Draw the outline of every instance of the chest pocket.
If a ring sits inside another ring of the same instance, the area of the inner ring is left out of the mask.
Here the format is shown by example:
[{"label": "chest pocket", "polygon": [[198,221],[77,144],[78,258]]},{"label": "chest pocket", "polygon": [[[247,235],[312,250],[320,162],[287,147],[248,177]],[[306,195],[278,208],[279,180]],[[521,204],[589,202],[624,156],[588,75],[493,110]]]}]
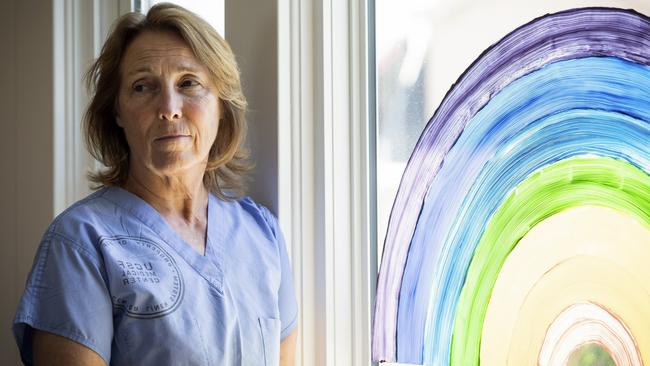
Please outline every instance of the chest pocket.
[{"label": "chest pocket", "polygon": [[259,318],[259,322],[262,338],[264,350],[265,366],[275,366],[279,365],[280,345],[281,322],[279,319],[265,318]]}]

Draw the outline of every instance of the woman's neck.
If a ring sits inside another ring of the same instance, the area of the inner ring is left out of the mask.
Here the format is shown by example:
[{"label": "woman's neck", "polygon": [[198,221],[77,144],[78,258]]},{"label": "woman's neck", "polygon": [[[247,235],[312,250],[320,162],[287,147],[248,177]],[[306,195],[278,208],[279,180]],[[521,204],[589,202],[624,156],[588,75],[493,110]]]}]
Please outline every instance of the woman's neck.
[{"label": "woman's neck", "polygon": [[208,192],[203,183],[203,174],[192,173],[176,176],[161,176],[146,172],[135,172],[131,171],[124,188],[140,197],[156,209],[162,215],[168,218],[181,219],[189,225],[197,221],[204,221],[207,211]]}]

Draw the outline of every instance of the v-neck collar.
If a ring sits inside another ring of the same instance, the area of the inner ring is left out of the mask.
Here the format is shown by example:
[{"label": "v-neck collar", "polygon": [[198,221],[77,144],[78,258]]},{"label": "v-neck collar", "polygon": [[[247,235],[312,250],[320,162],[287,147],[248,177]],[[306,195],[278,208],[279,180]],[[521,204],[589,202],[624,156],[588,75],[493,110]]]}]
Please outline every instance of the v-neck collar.
[{"label": "v-neck collar", "polygon": [[217,211],[219,204],[214,196],[209,193],[208,198],[206,240],[204,255],[200,254],[181,238],[156,209],[137,195],[118,187],[107,187],[102,196],[130,213],[147,227],[157,234],[162,241],[182,258],[213,286],[221,293],[223,289],[223,230],[217,224]]}]

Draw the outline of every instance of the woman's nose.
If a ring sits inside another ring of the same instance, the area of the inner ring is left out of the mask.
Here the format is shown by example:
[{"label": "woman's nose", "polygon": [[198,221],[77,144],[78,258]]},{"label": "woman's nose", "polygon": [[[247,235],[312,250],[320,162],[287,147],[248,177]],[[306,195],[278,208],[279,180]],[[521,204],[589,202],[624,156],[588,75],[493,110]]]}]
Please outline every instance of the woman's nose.
[{"label": "woman's nose", "polygon": [[161,91],[160,98],[160,102],[158,114],[160,120],[166,120],[172,122],[178,120],[182,117],[182,96],[178,94],[174,87],[164,87]]}]

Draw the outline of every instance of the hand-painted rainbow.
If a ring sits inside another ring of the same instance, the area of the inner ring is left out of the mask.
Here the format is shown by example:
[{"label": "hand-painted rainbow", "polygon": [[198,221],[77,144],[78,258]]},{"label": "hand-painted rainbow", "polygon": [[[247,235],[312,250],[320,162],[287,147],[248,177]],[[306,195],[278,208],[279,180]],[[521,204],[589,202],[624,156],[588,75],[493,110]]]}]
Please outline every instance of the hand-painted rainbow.
[{"label": "hand-painted rainbow", "polygon": [[[390,219],[378,281],[373,338],[373,359],[432,365],[471,365],[505,357],[507,349],[498,357],[485,353],[480,345],[500,341],[486,338],[500,336],[513,342],[508,346],[514,353],[519,347],[541,364],[572,351],[566,347],[580,335],[584,340],[606,346],[612,354],[633,348],[636,354],[616,354],[614,358],[650,362],[650,349],[638,339],[650,340],[650,268],[630,273],[629,282],[605,291],[597,285],[608,282],[597,275],[608,262],[599,262],[592,252],[597,244],[583,245],[582,258],[595,258],[593,263],[576,261],[575,271],[602,268],[586,277],[583,288],[593,288],[593,297],[576,288],[563,289],[561,280],[554,289],[564,302],[536,304],[538,310],[559,308],[546,323],[538,349],[531,346],[534,338],[512,338],[524,313],[510,313],[512,326],[499,335],[489,314],[504,314],[499,301],[491,299],[499,283],[517,283],[500,271],[508,267],[509,255],[533,228],[576,206],[611,208],[650,231],[650,19],[633,11],[609,8],[583,8],[547,15],[517,29],[482,54],[450,90],[422,134],[405,170]],[[607,299],[624,293],[634,305],[636,300],[644,302],[635,321],[646,321],[631,328],[624,309],[613,309]],[[593,329],[604,321],[617,321],[624,334],[604,335]],[[576,318],[580,311],[600,317],[603,310],[610,315],[583,324]],[[518,257],[520,269],[544,258]],[[618,291],[633,283],[641,284],[636,295]],[[605,246],[614,252],[625,246],[614,240]],[[527,286],[545,283],[543,278],[534,278]],[[525,296],[516,300],[533,309]],[[573,272],[564,270],[568,287]],[[565,258],[555,253],[549,252],[549,258]],[[614,257],[605,250],[600,258]],[[533,287],[518,290],[532,294]]]}]

